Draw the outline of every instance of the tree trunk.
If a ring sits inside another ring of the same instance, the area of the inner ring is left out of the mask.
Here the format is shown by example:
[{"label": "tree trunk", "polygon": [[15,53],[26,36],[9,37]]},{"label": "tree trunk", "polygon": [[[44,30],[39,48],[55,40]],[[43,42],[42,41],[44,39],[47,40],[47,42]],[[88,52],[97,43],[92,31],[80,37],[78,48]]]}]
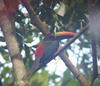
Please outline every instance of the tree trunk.
[{"label": "tree trunk", "polygon": [[18,43],[16,39],[16,36],[14,31],[15,29],[15,25],[14,20],[7,16],[9,15],[5,14],[2,15],[3,10],[5,6],[3,0],[0,0],[0,15],[1,13],[0,18],[0,25],[1,29],[3,32],[4,36],[8,49],[11,59],[13,66],[14,75],[13,73],[15,80],[14,81],[15,85],[13,86],[28,86],[27,80],[25,81],[22,80],[23,76],[27,75],[26,74],[26,70],[23,62],[22,57],[19,50]]}]

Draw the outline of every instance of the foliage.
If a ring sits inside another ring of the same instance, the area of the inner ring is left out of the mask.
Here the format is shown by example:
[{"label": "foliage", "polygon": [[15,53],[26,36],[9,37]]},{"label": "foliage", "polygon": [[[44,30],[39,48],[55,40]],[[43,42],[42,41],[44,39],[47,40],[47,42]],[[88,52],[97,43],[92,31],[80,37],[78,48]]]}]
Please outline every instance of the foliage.
[{"label": "foliage", "polygon": [[[77,32],[84,26],[88,23],[88,20],[87,15],[89,15],[88,13],[88,9],[87,0],[47,0],[30,0],[30,2],[36,13],[40,18],[41,20],[49,25],[49,30],[51,33],[55,33],[57,31],[72,31]],[[31,20],[29,15],[26,9],[21,5],[20,5],[16,15],[16,23],[15,21],[16,29],[16,36],[19,44],[20,50],[20,51],[26,53],[22,56],[24,57],[23,59],[25,64],[28,69],[31,68],[34,57],[34,51],[36,47],[36,43],[34,42],[37,42],[43,39],[43,35],[36,27],[31,24]],[[76,55],[78,61],[77,62],[77,66],[81,71],[82,69],[83,74],[87,75],[89,78],[90,80],[91,78],[92,70],[91,65],[92,65],[90,49],[90,44],[89,37],[88,33],[84,33],[78,40],[79,42],[75,44],[79,50],[78,51],[80,52],[76,53],[75,50],[75,46],[70,46],[69,49],[71,51]],[[40,73],[36,73],[32,78],[30,81],[31,86],[49,86],[49,83],[52,78],[53,82],[55,85],[56,86],[57,83],[61,85],[57,85],[60,86],[79,86],[79,84],[78,82],[73,76],[68,69],[64,73],[63,77],[61,77],[55,74],[56,75],[50,75],[44,68]],[[1,77],[3,82],[5,83],[9,82],[9,79],[13,78],[12,76],[10,77],[5,76],[9,73],[10,76],[11,74],[12,69],[9,67],[5,67],[5,64],[7,64],[11,62],[11,61],[9,58],[9,54],[6,45],[0,45],[0,53],[3,58],[6,61],[2,63],[0,60],[0,73],[1,73],[0,77]],[[57,13],[60,9],[61,3],[63,3],[65,7],[65,12],[63,16],[62,16]],[[0,42],[3,43],[5,42],[3,35],[0,35]],[[56,83],[54,83],[57,78],[61,78],[59,79],[61,80]],[[88,53],[84,52],[84,49],[89,49],[89,51]],[[97,85],[94,86],[98,86],[99,81],[97,81]],[[58,5],[58,9],[57,7]],[[49,76],[49,80],[48,78]]]},{"label": "foliage", "polygon": [[36,86],[48,86],[48,82],[49,84],[48,79],[48,71],[47,71],[43,69],[43,70],[40,71],[40,73],[36,73],[31,79],[30,82],[31,86],[35,85]]},{"label": "foliage", "polygon": [[77,81],[70,72],[69,70],[66,70],[63,75],[62,83],[61,86],[79,86],[79,85]]}]

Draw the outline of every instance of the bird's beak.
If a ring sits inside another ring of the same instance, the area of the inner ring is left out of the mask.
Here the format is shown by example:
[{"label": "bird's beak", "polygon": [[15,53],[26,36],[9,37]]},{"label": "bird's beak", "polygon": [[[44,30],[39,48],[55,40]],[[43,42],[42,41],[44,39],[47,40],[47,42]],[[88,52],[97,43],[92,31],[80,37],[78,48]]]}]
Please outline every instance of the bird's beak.
[{"label": "bird's beak", "polygon": [[72,37],[75,36],[76,33],[74,32],[69,32],[65,31],[67,32],[56,32],[55,34],[56,38],[61,40],[62,39],[67,39]]}]

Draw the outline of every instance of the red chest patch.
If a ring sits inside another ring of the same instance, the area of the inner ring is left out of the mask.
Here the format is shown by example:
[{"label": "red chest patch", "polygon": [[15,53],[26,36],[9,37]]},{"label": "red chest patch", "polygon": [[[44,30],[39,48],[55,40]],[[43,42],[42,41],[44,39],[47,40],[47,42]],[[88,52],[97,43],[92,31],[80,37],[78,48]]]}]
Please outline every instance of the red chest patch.
[{"label": "red chest patch", "polygon": [[41,58],[43,56],[44,52],[44,44],[43,43],[39,43],[38,47],[36,49],[35,54],[35,58]]}]

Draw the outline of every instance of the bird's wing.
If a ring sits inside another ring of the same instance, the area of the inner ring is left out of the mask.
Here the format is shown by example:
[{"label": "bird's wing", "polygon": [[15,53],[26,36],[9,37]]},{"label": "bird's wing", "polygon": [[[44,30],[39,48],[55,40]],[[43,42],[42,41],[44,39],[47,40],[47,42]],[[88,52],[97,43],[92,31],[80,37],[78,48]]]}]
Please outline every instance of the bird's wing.
[{"label": "bird's wing", "polygon": [[59,46],[59,42],[55,40],[56,41],[45,41],[44,45],[45,43],[44,48],[44,54],[40,61],[40,63],[44,63],[45,64],[49,62],[52,58],[52,57],[57,50]]}]

